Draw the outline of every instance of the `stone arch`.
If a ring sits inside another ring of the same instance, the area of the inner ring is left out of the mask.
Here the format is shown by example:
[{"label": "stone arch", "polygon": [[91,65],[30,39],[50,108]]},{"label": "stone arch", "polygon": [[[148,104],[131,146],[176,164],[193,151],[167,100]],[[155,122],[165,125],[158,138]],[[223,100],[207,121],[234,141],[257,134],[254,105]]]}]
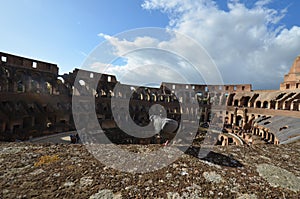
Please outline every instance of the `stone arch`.
[{"label": "stone arch", "polygon": [[151,99],[150,95],[149,94],[148,92],[146,95],[146,101],[150,101]]},{"label": "stone arch", "polygon": [[63,76],[59,76],[57,79],[57,81],[59,81],[63,84],[65,84],[65,80]]},{"label": "stone arch", "polygon": [[12,73],[11,69],[4,67],[2,67],[3,74],[6,78],[10,78],[12,74]]},{"label": "stone arch", "polygon": [[17,70],[15,75],[16,85],[16,91],[19,92],[26,92],[26,86],[25,88],[26,83],[26,79],[27,75],[26,75],[25,71],[21,70]]},{"label": "stone arch", "polygon": [[275,135],[272,133],[270,133],[270,137],[269,142],[272,144],[274,144],[275,140]]},{"label": "stone arch", "polygon": [[256,101],[255,106],[256,104],[255,108],[261,108],[261,104],[262,105],[261,101],[257,100],[259,101]]},{"label": "stone arch", "polygon": [[285,102],[285,107],[284,105],[285,110],[290,110],[291,109],[292,101],[290,100],[286,101]]},{"label": "stone arch", "polygon": [[237,115],[236,120],[236,126],[242,126],[243,120],[243,116],[239,115]]},{"label": "stone arch", "polygon": [[283,102],[282,101],[278,101],[277,104],[277,110],[282,110],[283,108]]},{"label": "stone arch", "polygon": [[22,80],[18,80],[20,81],[17,81],[17,92],[24,93],[25,91],[25,84]]},{"label": "stone arch", "polygon": [[46,93],[49,94],[53,94],[53,85],[49,82],[48,81],[44,83]]},{"label": "stone arch", "polygon": [[151,96],[151,100],[154,102],[158,101],[157,100],[157,94],[156,93],[152,93]]},{"label": "stone arch", "polygon": [[268,101],[264,101],[262,107],[263,108],[267,109],[268,107],[269,109],[269,102]]},{"label": "stone arch", "polygon": [[228,106],[232,106],[233,105],[233,101],[235,94],[235,93],[231,94],[230,94],[228,98],[227,104]]},{"label": "stone arch", "polygon": [[31,76],[30,81],[29,79],[30,83],[30,91],[36,93],[40,93],[40,89],[41,75],[38,73],[33,73]]},{"label": "stone arch", "polygon": [[171,98],[168,94],[168,96],[166,96],[166,101],[167,103],[171,102]]},{"label": "stone arch", "polygon": [[259,96],[259,94],[255,93],[252,98],[251,98],[249,103],[249,107],[254,108],[255,101]]},{"label": "stone arch", "polygon": [[248,107],[249,99],[250,101],[250,96],[245,96],[241,98],[240,103],[241,106]]},{"label": "stone arch", "polygon": [[237,99],[235,100],[234,101],[234,106],[239,106],[239,100]]},{"label": "stone arch", "polygon": [[144,100],[144,95],[145,94],[141,93],[139,95],[139,100]]},{"label": "stone arch", "polygon": [[165,101],[165,96],[161,95],[160,94],[159,99],[162,103],[163,102]]},{"label": "stone arch", "polygon": [[297,100],[293,102],[293,111],[299,111],[299,102],[300,100]]},{"label": "stone arch", "polygon": [[275,109],[276,107],[276,101],[272,100],[270,103],[270,109]]}]

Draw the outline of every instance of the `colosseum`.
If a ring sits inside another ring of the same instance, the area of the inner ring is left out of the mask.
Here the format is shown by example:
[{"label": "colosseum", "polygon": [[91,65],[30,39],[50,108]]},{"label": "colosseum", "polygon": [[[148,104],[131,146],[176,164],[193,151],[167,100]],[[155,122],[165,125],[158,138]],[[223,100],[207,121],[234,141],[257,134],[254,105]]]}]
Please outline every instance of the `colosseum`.
[{"label": "colosseum", "polygon": [[[89,105],[87,98],[95,100],[93,109],[101,126],[105,131],[107,136],[116,143],[134,143],[143,141],[143,139],[138,140],[122,131],[121,124],[132,120],[137,125],[143,127],[150,123],[149,114],[153,105],[159,105],[165,109],[166,117],[181,122],[197,122],[198,132],[209,127],[219,132],[216,143],[222,145],[257,144],[261,143],[270,144],[283,144],[292,142],[300,139],[300,116],[299,112],[300,106],[300,57],[297,57],[289,72],[284,78],[279,90],[252,90],[251,84],[235,85],[190,85],[174,83],[162,82],[159,88],[121,84],[117,79],[115,75],[103,74],[76,69],[68,74],[59,75],[58,65],[0,52],[0,73],[1,77],[0,84],[0,139],[6,141],[25,140],[55,133],[72,131],[76,129],[74,117],[80,116],[82,122],[88,123]],[[81,103],[77,106],[73,106],[77,113],[72,115],[72,99],[80,97]],[[112,103],[113,99],[117,99],[118,106]],[[129,100],[129,107],[126,112],[126,104]],[[82,78],[76,78],[79,72]],[[97,127],[88,125],[90,129]]]}]

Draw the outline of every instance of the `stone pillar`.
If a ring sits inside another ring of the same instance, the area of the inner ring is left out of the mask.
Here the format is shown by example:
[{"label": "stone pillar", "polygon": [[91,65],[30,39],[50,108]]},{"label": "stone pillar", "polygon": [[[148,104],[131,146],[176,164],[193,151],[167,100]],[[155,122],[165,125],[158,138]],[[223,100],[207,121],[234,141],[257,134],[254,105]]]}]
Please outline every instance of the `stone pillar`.
[{"label": "stone pillar", "polygon": [[233,119],[233,123],[235,126],[236,123],[236,118],[237,120],[236,116],[237,117],[235,113],[232,119]]},{"label": "stone pillar", "polygon": [[275,110],[278,110],[279,102],[276,102],[275,105]]},{"label": "stone pillar", "polygon": [[256,135],[257,135],[257,130],[259,129],[255,128],[254,129],[253,134]]},{"label": "stone pillar", "polygon": [[244,111],[243,116],[244,124],[247,124],[248,120],[247,119],[247,114],[245,110]]},{"label": "stone pillar", "polygon": [[261,138],[263,134],[263,130],[260,129],[259,131],[259,135]]},{"label": "stone pillar", "polygon": [[270,139],[270,133],[268,132],[266,132],[266,136],[265,136],[267,141],[271,140]]}]

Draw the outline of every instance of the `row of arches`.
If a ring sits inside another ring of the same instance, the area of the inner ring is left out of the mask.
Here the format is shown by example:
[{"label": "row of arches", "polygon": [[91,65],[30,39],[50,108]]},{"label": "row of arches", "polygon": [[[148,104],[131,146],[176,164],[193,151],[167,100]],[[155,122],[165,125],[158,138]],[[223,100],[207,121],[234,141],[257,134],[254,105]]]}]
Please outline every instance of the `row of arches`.
[{"label": "row of arches", "polygon": [[42,72],[33,72],[26,70],[16,69],[12,69],[4,67],[1,67],[1,69],[0,92],[6,92],[23,93],[27,92],[36,93],[42,93],[53,94],[54,88],[56,86],[55,77],[51,75],[46,74]]},{"label": "row of arches", "polygon": [[213,93],[189,91],[183,89],[178,91],[165,90],[162,88],[157,88],[137,87],[126,85],[122,85],[115,83],[108,84],[108,82],[99,82],[98,86],[96,90],[92,89],[94,87],[90,87],[87,82],[83,80],[79,80],[78,88],[75,88],[75,95],[94,95],[97,97],[113,97],[121,99],[126,99],[130,98],[136,100],[146,101],[151,102],[168,102],[166,103],[175,102],[191,103],[195,104],[199,103],[199,105],[209,105],[212,101],[216,105],[225,105],[228,94],[224,93]]},{"label": "row of arches", "polygon": [[242,97],[240,100],[236,99],[232,102],[234,103],[228,103],[228,106],[242,107],[249,108],[259,108],[266,109],[281,110],[300,111],[300,93],[297,98],[293,98],[293,99],[277,101],[275,100],[268,100],[270,101],[264,100],[266,101],[257,100],[254,102],[250,102],[250,97]]},{"label": "row of arches", "polygon": [[278,145],[279,143],[278,139],[276,137],[273,133],[269,132],[269,130],[265,129],[260,129],[262,128],[255,127],[254,129],[253,127],[252,134],[260,137],[266,142],[272,144]]}]

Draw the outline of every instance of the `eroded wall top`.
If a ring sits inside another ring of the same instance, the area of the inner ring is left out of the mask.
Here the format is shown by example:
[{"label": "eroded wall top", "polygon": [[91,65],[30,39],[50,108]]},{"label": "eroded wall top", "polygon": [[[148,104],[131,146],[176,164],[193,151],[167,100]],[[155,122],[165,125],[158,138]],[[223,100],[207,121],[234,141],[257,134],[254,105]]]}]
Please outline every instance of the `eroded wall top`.
[{"label": "eroded wall top", "polygon": [[58,70],[59,70],[57,65],[49,63],[31,59],[13,55],[1,52],[0,53],[0,64],[3,65],[8,65],[12,67],[22,67],[27,69],[31,69],[44,72],[48,72],[53,74],[58,75]]}]

